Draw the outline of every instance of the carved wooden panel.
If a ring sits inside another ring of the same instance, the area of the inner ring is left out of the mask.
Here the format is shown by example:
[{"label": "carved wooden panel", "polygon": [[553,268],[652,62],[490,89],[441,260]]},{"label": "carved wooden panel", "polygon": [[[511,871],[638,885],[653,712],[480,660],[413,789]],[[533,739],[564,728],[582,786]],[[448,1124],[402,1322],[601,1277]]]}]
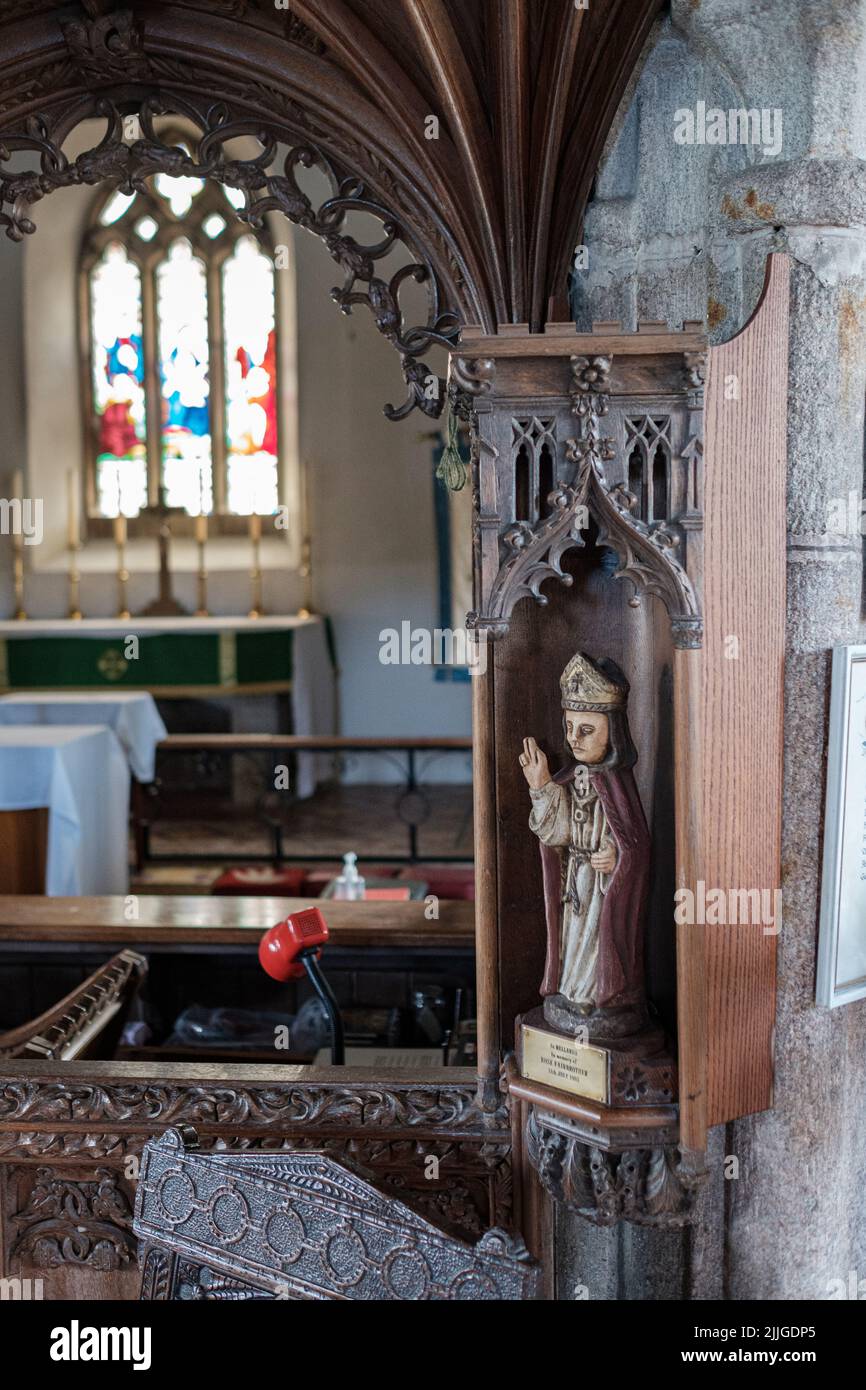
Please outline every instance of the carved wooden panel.
[{"label": "carved wooden panel", "polygon": [[44,1269],[54,1268],[66,1263],[85,1266],[98,1270],[115,1270],[135,1261],[135,1241],[132,1231],[132,1208],[119,1170],[103,1165],[85,1177],[45,1166],[13,1168],[9,1175],[7,1217],[10,1238],[8,1257],[12,1263]]},{"label": "carved wooden panel", "polygon": [[0,1169],[0,1229],[4,1240],[0,1261],[4,1276],[42,1281],[42,1296],[47,1299],[135,1298],[138,1281],[137,1242],[132,1228],[134,1188],[116,1164],[87,1165],[1,1164]]},{"label": "carved wooden panel", "polygon": [[[128,1195],[135,1185],[125,1180],[129,1159],[139,1157],[146,1142],[172,1124],[194,1124],[204,1151],[285,1153],[315,1149],[370,1170],[383,1189],[407,1200],[450,1235],[474,1242],[493,1226],[514,1226],[509,1120],[504,1105],[487,1115],[477,1106],[475,1076],[460,1068],[423,1081],[398,1076],[379,1084],[352,1069],[258,1068],[133,1064],[92,1064],[8,1063],[0,1080],[0,1184],[12,1175],[50,1169],[54,1179],[84,1183],[84,1204],[103,1181]],[[2,1254],[16,1238],[10,1221],[29,1201],[25,1193],[3,1208]],[[85,1268],[95,1297],[100,1284],[90,1261]],[[106,1288],[116,1289],[119,1274],[108,1271],[102,1277]],[[41,1247],[30,1256],[35,1269],[44,1252]],[[125,1290],[112,1296],[133,1297],[131,1287],[123,1281]]]},{"label": "carved wooden panel", "polygon": [[774,255],[770,260],[763,297],[750,323],[734,340],[710,352],[707,391],[706,643],[704,656],[703,805],[705,845],[701,869],[705,884],[731,892],[761,894],[759,912],[749,907],[747,924],[704,926],[707,1021],[707,1124],[712,1125],[772,1105],[777,922],[761,919],[776,915],[775,894],[781,883],[786,566],[786,488],[788,259]]},{"label": "carved wooden panel", "polygon": [[[490,881],[495,907],[478,891],[479,979],[483,978],[481,1064],[492,1076],[501,1050],[511,1045],[514,1017],[536,1005],[543,968],[542,892],[538,849],[527,829],[528,803],[517,756],[526,733],[540,739],[555,768],[566,760],[558,688],[559,674],[577,649],[610,656],[623,668],[632,685],[630,716],[640,753],[636,773],[643,803],[654,827],[651,917],[647,955],[651,995],[668,1030],[675,1030],[674,861],[674,651],[698,649],[702,632],[699,593],[703,569],[702,463],[703,335],[692,324],[679,334],[648,324],[636,335],[622,334],[615,325],[597,325],[593,335],[578,335],[570,325],[553,324],[540,336],[503,333],[494,338],[466,331],[452,363],[451,385],[475,424],[475,607],[471,623],[492,639],[487,675],[476,682],[477,873],[480,885]],[[540,486],[546,476],[551,490],[543,499]]]},{"label": "carved wooden panel", "polygon": [[361,1173],[319,1152],[272,1155],[204,1155],[197,1153],[197,1135],[172,1129],[145,1147],[136,1201],[135,1232],[149,1244],[143,1286],[145,1296],[159,1294],[160,1276],[152,1261],[154,1244],[176,1257],[168,1297],[232,1301],[258,1293],[278,1298],[374,1300],[495,1300],[532,1298],[539,1275],[520,1240],[493,1229],[472,1246],[449,1237],[413,1209],[372,1185]]}]

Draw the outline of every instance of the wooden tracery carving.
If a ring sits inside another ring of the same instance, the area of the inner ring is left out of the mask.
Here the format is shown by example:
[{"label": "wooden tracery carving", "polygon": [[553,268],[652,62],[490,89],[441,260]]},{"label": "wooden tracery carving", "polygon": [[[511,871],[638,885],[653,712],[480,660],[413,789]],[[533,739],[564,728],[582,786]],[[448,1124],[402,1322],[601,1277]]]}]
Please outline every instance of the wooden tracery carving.
[{"label": "wooden tracery carving", "polygon": [[[509,322],[540,330],[553,300],[563,315],[577,235],[594,172],[617,104],[662,0],[613,0],[583,8],[550,0],[538,4],[446,5],[440,0],[295,0],[289,10],[265,0],[175,0],[136,8],[102,0],[57,7],[44,0],[0,0],[0,165],[8,152],[31,148],[42,165],[20,192],[45,194],[65,176],[58,149],[74,125],[98,113],[100,100],[128,115],[151,97],[167,112],[187,116],[209,133],[223,110],[224,123],[308,151],[333,174],[336,203],[326,211],[295,204],[296,221],[331,239],[330,250],[347,274],[338,296],[343,309],[365,301],[402,357],[410,395],[397,417],[417,406],[432,416],[441,408],[422,357],[431,344],[452,340],[455,322],[480,323],[488,333]],[[413,279],[423,278],[432,295],[427,322],[416,327],[404,323],[395,303],[402,283],[374,274],[386,250],[354,243],[341,222],[350,205],[381,220],[384,242],[397,237],[409,248]],[[125,174],[136,159],[116,152],[117,167],[89,167],[93,177]],[[28,205],[26,197],[12,224],[21,232]]]},{"label": "wooden tracery carving", "polygon": [[[283,158],[280,175],[270,172],[277,157],[277,139],[260,122],[232,119],[225,105],[213,105],[205,114],[196,156],[179,145],[164,144],[154,126],[155,118],[166,113],[162,100],[154,95],[144,100],[138,113],[142,137],[129,143],[125,138],[124,118],[117,105],[103,98],[96,111],[107,123],[101,142],[71,161],[66,155],[46,116],[31,116],[23,133],[4,137],[7,152],[25,151],[39,157],[39,169],[12,173],[0,169],[0,224],[15,242],[37,230],[30,210],[51,192],[70,186],[114,180],[122,192],[144,192],[146,180],[157,173],[211,179],[244,192],[245,206],[237,213],[252,229],[261,230],[266,212],[280,211],[293,223],[318,236],[347,277],[331,293],[344,314],[361,304],[372,312],[377,327],[399,352],[410,396],[401,407],[386,406],[385,413],[393,420],[403,419],[414,407],[435,418],[441,413],[444,396],[442,383],[420,356],[433,346],[450,347],[457,333],[456,314],[443,308],[437,277],[429,259],[408,261],[386,279],[377,273],[377,264],[393,255],[403,232],[394,214],[369,197],[360,181],[338,169],[314,146],[293,147]],[[401,288],[410,280],[427,286],[429,313],[426,325],[407,324],[401,305]],[[317,209],[297,181],[297,170],[314,166],[326,174],[333,192]],[[379,239],[362,245],[346,229],[347,218],[354,213],[369,213],[383,228]],[[261,153],[249,159],[230,159],[226,153],[227,142],[250,135],[261,145]]]},{"label": "wooden tracery carving", "polygon": [[635,499],[620,486],[611,488],[605,480],[596,450],[583,451],[572,440],[567,449],[567,457],[578,464],[577,502],[598,522],[598,545],[613,549],[621,561],[614,578],[628,578],[634,587],[633,605],[638,603],[641,589],[659,597],[663,602],[670,618],[675,645],[679,647],[697,647],[701,646],[702,624],[697,598],[687,573],[673,554],[680,540],[665,524],[656,523],[648,524],[633,516],[631,509]]},{"label": "wooden tracery carving", "polygon": [[[554,461],[555,482],[534,522],[519,517],[515,481],[518,465],[516,448],[525,449],[524,432],[513,430],[511,474],[504,467],[497,481],[498,494],[493,512],[477,508],[476,531],[480,544],[485,530],[489,552],[496,536],[499,565],[482,571],[478,610],[469,616],[470,627],[493,636],[503,635],[516,602],[530,596],[543,606],[549,601],[542,587],[549,578],[568,586],[573,580],[563,567],[563,558],[571,547],[583,547],[592,526],[596,544],[613,552],[620,561],[614,577],[629,579],[635,588],[634,607],[642,591],[660,597],[668,613],[676,647],[700,647],[702,627],[699,605],[692,579],[676,554],[681,547],[680,514],[670,517],[670,417],[656,433],[666,449],[664,520],[645,521],[635,512],[640,500],[629,490],[627,454],[634,437],[633,412],[623,413],[621,445],[605,428],[611,409],[610,375],[615,357],[610,353],[570,356],[570,409],[578,427]],[[691,529],[700,529],[701,517],[694,503],[699,493],[699,455],[692,440],[692,452],[681,460],[692,481],[680,489],[691,502],[688,518]],[[691,381],[695,365],[688,363],[689,393],[681,390],[681,412],[689,410],[689,427],[700,428],[699,385]],[[460,369],[452,372],[452,384],[465,391],[468,379],[476,384],[470,411],[479,429],[477,371],[469,373],[466,360],[458,358]],[[537,411],[545,421],[545,437],[556,451],[556,410]],[[484,387],[488,392],[496,378],[496,362],[485,358]],[[621,480],[610,482],[606,469],[617,464]]]}]

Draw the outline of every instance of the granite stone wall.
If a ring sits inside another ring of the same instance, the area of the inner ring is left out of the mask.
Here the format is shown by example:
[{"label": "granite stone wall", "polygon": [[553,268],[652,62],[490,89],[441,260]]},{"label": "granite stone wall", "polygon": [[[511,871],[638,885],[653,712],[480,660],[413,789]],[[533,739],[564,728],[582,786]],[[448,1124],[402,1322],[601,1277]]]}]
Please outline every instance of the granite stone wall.
[{"label": "granite stone wall", "polygon": [[[574,277],[575,321],[661,319],[706,319],[714,342],[738,333],[757,303],[767,252],[782,248],[792,257],[788,437],[788,634],[783,851],[784,924],[779,943],[775,1108],[712,1132],[710,1144],[711,1177],[694,1230],[681,1236],[624,1228],[604,1232],[558,1214],[558,1297],[641,1299],[826,1299],[838,1296],[836,1281],[866,1280],[866,1001],[827,1011],[814,1004],[828,722],[830,650],[834,645],[866,641],[863,613],[863,539],[839,525],[839,499],[863,496],[866,366],[866,1],[858,0],[673,0],[670,14],[654,31],[608,143],[584,230],[589,265]],[[711,106],[781,112],[781,148],[675,142],[676,111]],[[724,1179],[724,1155],[739,1158],[739,1177]]]}]

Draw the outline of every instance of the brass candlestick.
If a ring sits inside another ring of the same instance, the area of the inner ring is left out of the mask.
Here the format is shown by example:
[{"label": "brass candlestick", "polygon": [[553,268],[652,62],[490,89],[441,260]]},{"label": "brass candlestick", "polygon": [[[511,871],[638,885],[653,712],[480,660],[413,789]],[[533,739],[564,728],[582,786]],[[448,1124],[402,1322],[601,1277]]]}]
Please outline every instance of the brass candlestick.
[{"label": "brass candlestick", "polygon": [[82,617],[80,606],[80,573],[78,565],[78,553],[81,547],[79,517],[79,485],[76,471],[72,469],[67,471],[67,548],[69,555],[68,584],[69,599],[68,606],[68,619],[79,621]]},{"label": "brass candlestick", "polygon": [[203,513],[195,518],[195,535],[198,551],[198,570],[197,574],[198,596],[197,617],[209,617],[207,602],[207,584],[208,574],[206,566],[206,547],[208,536],[208,524],[207,515]]},{"label": "brass candlestick", "polygon": [[80,542],[77,541],[68,545],[69,558],[68,581],[68,620],[82,620],[82,613],[80,607],[80,572],[78,566],[78,553],[81,548]]},{"label": "brass candlestick", "polygon": [[117,569],[116,573],[118,600],[117,618],[127,619],[131,616],[128,606],[128,584],[130,576],[125,561],[125,549],[127,541],[127,521],[125,515],[121,514],[115,518],[114,529],[114,535],[117,552]]},{"label": "brass candlestick", "polygon": [[303,584],[302,606],[298,609],[297,617],[308,618],[314,613],[313,594],[312,536],[309,487],[310,464],[304,464],[301,475],[301,523],[302,531],[300,565],[300,574]]},{"label": "brass candlestick", "polygon": [[264,615],[262,592],[262,575],[260,551],[261,547],[261,517],[254,513],[250,518],[250,537],[252,545],[253,559],[253,566],[251,570],[252,594],[252,605],[248,616],[255,619]]},{"label": "brass candlestick", "polygon": [[23,473],[19,468],[12,476],[12,497],[18,499],[20,508],[18,525],[13,529],[13,574],[15,609],[15,619],[21,621],[26,620],[27,615],[24,603],[24,545],[23,522]]},{"label": "brass candlestick", "polygon": [[21,621],[28,619],[24,604],[24,567],[23,538],[16,535],[14,550],[14,575],[15,619]]},{"label": "brass candlestick", "polygon": [[297,616],[304,618],[312,616],[313,610],[312,571],[312,539],[309,535],[305,535],[302,542],[300,574],[303,581],[304,595],[302,605],[299,609]]}]

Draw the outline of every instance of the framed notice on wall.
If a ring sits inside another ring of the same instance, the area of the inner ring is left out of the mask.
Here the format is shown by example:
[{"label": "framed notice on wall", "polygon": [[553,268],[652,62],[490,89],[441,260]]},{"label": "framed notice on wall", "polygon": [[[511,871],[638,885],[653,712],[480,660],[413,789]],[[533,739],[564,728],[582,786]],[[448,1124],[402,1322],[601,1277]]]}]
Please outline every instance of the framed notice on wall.
[{"label": "framed notice on wall", "polygon": [[866,996],[866,645],[834,648],[833,657],[821,915],[816,996],[818,1004],[833,1008]]}]

